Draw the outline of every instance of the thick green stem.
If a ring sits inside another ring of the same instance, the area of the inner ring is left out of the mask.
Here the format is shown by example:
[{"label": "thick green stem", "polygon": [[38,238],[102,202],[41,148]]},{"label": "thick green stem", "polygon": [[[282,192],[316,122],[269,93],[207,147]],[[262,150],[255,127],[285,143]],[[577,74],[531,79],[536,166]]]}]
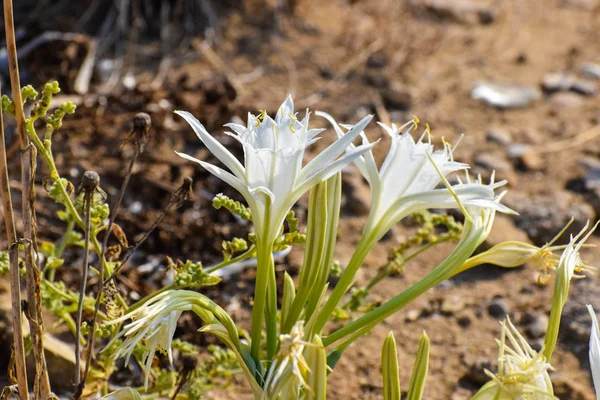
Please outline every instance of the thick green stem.
[{"label": "thick green stem", "polygon": [[263,243],[260,238],[257,243],[257,267],[254,300],[252,315],[251,340],[251,355],[256,360],[260,360],[260,346],[263,321],[268,295],[268,289],[270,277],[270,270],[274,270],[274,262],[272,254],[272,244]]},{"label": "thick green stem", "polygon": [[455,271],[462,265],[475,250],[480,242],[476,240],[463,240],[448,257],[429,274],[417,283],[377,308],[371,311],[360,318],[339,329],[323,339],[323,345],[329,346],[339,341],[349,335],[354,339],[364,334],[386,318],[395,313],[411,302],[426,291],[452,276]]},{"label": "thick green stem", "polygon": [[373,237],[372,233],[368,237],[363,231],[363,235],[358,243],[354,253],[352,257],[327,301],[319,313],[316,322],[313,332],[317,333],[322,331],[330,317],[344,295],[353,283],[356,273],[371,249],[376,242]]}]

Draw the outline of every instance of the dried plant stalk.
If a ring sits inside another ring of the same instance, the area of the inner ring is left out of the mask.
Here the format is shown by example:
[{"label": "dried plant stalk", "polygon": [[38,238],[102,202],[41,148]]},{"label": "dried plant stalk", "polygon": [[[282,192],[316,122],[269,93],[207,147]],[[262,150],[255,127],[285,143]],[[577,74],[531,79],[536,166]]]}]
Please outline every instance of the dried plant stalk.
[{"label": "dried plant stalk", "polygon": [[25,257],[28,309],[28,316],[30,324],[30,333],[33,345],[33,351],[35,359],[35,369],[34,392],[35,398],[41,397],[45,399],[49,397],[51,392],[43,346],[43,322],[41,308],[40,270],[37,262],[37,250],[34,208],[35,198],[34,186],[35,148],[30,142],[25,131],[25,118],[21,93],[14,25],[12,0],[3,0],[7,51],[11,83],[21,155],[22,205],[22,214],[24,229],[24,237],[27,241]]},{"label": "dried plant stalk", "polygon": [[28,391],[23,336],[20,283],[17,236],[16,233],[10,188],[6,152],[3,119],[3,114],[0,109],[0,189],[2,194],[7,240],[9,245],[10,277],[13,334],[13,349],[15,362],[17,383],[20,398],[24,400],[28,400]]}]

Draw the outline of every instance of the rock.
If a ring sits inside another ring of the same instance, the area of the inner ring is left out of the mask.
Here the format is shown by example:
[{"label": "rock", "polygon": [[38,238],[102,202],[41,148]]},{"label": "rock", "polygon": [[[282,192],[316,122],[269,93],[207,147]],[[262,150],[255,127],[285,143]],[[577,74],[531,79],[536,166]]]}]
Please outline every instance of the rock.
[{"label": "rock", "polygon": [[367,59],[366,63],[367,67],[380,69],[386,66],[387,62],[385,54],[381,51],[377,51],[369,56]]},{"label": "rock", "polygon": [[545,75],[542,80],[542,87],[544,91],[550,92],[565,91],[569,90],[575,81],[576,78],[573,75],[559,72],[560,73],[550,73]]},{"label": "rock", "polygon": [[598,64],[589,62],[581,65],[580,69],[580,73],[585,77],[591,79],[600,79],[600,64]]},{"label": "rock", "polygon": [[542,81],[542,87],[545,92],[552,93],[562,91],[572,91],[587,96],[591,96],[595,94],[597,89],[595,83],[584,79],[580,79],[569,73],[558,72],[545,75]]},{"label": "rock", "polygon": [[488,305],[487,309],[490,316],[494,317],[496,319],[500,320],[505,318],[509,311],[509,310],[505,303],[503,299],[498,297],[491,300]]},{"label": "rock", "polygon": [[540,98],[540,93],[537,88],[524,86],[508,85],[490,82],[479,82],[471,92],[472,97],[483,101],[491,105],[502,109],[515,108],[523,108],[527,106],[532,102]]},{"label": "rock", "polygon": [[443,314],[450,315],[454,314],[459,311],[464,310],[465,306],[464,298],[460,296],[454,295],[448,295],[443,298],[440,308],[440,310]]},{"label": "rock", "polygon": [[536,339],[542,338],[545,334],[547,330],[549,320],[545,314],[538,314],[540,315],[530,316],[531,320],[529,322],[525,327],[526,334],[531,338]]},{"label": "rock", "polygon": [[417,320],[421,315],[421,311],[420,311],[416,309],[410,309],[406,314],[405,320],[408,322],[412,322]]},{"label": "rock", "polygon": [[578,79],[580,80],[575,81],[570,88],[571,91],[578,93],[585,96],[592,96],[596,94],[597,90],[597,86],[595,83],[588,80],[584,80]]},{"label": "rock", "polygon": [[582,193],[587,202],[594,208],[596,215],[600,215],[600,161],[596,159],[586,158],[581,161],[586,173],[578,180],[583,184],[577,185],[581,187],[578,191]]},{"label": "rock", "polygon": [[467,382],[476,386],[479,387],[487,383],[490,379],[485,372],[486,369],[491,371],[495,371],[496,367],[489,359],[482,357],[478,357],[471,360],[467,360],[474,355],[467,355],[468,359],[464,361],[466,362],[468,368],[467,373],[461,379],[462,382]]},{"label": "rock", "polygon": [[385,106],[392,109],[399,110],[407,110],[411,107],[412,103],[412,97],[410,93],[406,90],[398,86],[393,86],[380,91]]},{"label": "rock", "polygon": [[425,12],[440,19],[467,24],[490,24],[496,19],[496,12],[492,7],[492,2],[486,2],[467,0],[420,0],[415,2],[418,10]]},{"label": "rock", "polygon": [[495,171],[497,179],[500,180],[505,179],[512,183],[516,183],[517,178],[514,172],[511,164],[503,158],[497,156],[489,153],[481,153],[476,156],[474,160],[474,164],[483,168],[488,172],[488,176],[491,175],[491,171]]},{"label": "rock", "polygon": [[565,109],[574,109],[579,108],[583,105],[583,101],[582,97],[574,93],[564,92],[560,92],[555,94],[550,97],[550,104],[554,110],[559,111]]},{"label": "rock", "polygon": [[529,196],[520,192],[509,192],[505,198],[505,204],[521,215],[512,217],[517,227],[525,231],[534,244],[541,246],[550,241],[569,221],[572,216],[575,221],[559,240],[558,244],[568,243],[570,234],[577,234],[589,220],[593,220],[595,216],[594,209],[579,196],[567,191],[557,191],[549,195],[543,195]]},{"label": "rock", "polygon": [[505,146],[509,145],[513,142],[512,137],[509,132],[503,130],[497,129],[491,129],[486,134],[486,140],[491,143],[497,143]]},{"label": "rock", "polygon": [[377,70],[373,71],[367,71],[364,76],[365,82],[371,86],[379,89],[383,89],[389,86],[389,79],[380,71]]},{"label": "rock", "polygon": [[507,148],[507,153],[508,157],[512,159],[515,163],[518,168],[525,171],[542,169],[544,167],[544,163],[539,155],[531,146],[523,144],[513,144]]}]

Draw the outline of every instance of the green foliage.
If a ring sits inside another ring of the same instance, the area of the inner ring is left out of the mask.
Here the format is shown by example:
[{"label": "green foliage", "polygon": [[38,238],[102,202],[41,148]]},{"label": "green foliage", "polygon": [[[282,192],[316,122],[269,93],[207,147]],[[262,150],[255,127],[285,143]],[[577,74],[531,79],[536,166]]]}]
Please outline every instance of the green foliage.
[{"label": "green foliage", "polygon": [[[197,368],[192,371],[188,380],[188,384],[184,388],[185,397],[191,400],[199,399],[203,399],[206,392],[217,387],[221,387],[229,385],[232,377],[240,368],[235,355],[232,350],[213,345],[209,345],[207,350],[212,354],[205,360],[200,362]],[[198,348],[194,354],[198,354]]]},{"label": "green foliage", "polygon": [[188,260],[184,263],[178,260],[176,264],[171,263],[170,267],[174,269],[175,272],[174,285],[178,287],[187,287],[189,288],[194,287],[196,288],[217,285],[221,280],[221,278],[207,274],[203,268],[202,263]]},{"label": "green foliage", "polygon": [[10,271],[9,255],[8,252],[6,252],[0,251],[0,276],[3,275],[8,274]]},{"label": "green foliage", "polygon": [[225,208],[235,215],[237,215],[244,220],[248,221],[252,221],[252,217],[250,209],[241,203],[233,200],[221,193],[216,195],[212,203],[215,209]]}]

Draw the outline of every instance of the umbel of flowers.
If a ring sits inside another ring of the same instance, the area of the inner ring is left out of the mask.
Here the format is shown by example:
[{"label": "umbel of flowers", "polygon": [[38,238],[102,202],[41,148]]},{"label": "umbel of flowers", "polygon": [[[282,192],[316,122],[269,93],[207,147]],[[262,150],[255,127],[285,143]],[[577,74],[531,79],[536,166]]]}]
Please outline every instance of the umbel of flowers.
[{"label": "umbel of flowers", "polygon": [[[225,126],[243,149],[243,160],[239,160],[188,112],[178,112],[190,125],[201,141],[223,166],[218,166],[181,153],[181,157],[196,163],[239,192],[249,207],[255,235],[256,276],[250,335],[242,335],[229,315],[205,295],[188,290],[165,290],[111,324],[127,323],[110,345],[119,345],[118,356],[129,356],[142,344],[147,386],[155,350],[165,351],[171,360],[171,343],[178,319],[185,310],[196,313],[205,324],[200,331],[214,334],[233,351],[257,399],[325,399],[327,376],[347,347],[378,324],[442,281],[490,259],[501,266],[511,267],[539,256],[558,270],[550,327],[543,352],[537,354],[522,339],[510,321],[503,324],[499,370],[476,397],[481,398],[526,398],[530,393],[553,397],[547,371],[571,277],[582,265],[578,253],[587,236],[576,244],[538,249],[514,242],[493,248],[485,255],[471,257],[491,231],[496,212],[513,212],[501,203],[503,193],[495,193],[505,182],[473,180],[466,174],[465,180],[451,186],[446,176],[468,169],[468,165],[453,160],[453,147],[444,142],[443,149],[434,150],[428,126],[417,141],[412,134],[418,124],[418,119],[398,127],[379,124],[391,140],[387,155],[378,169],[371,149],[378,143],[371,143],[364,132],[373,116],[367,116],[354,125],[339,124],[326,113],[316,113],[332,124],[336,139],[306,162],[305,150],[317,141],[324,129],[309,129],[310,112],[300,119],[294,109],[292,98],[288,96],[272,119],[264,110],[257,115],[248,114],[247,125],[229,124]],[[352,284],[365,258],[374,246],[393,225],[413,213],[424,210],[459,208],[466,218],[460,239],[448,256],[422,279],[358,318],[332,331],[326,329]],[[360,238],[335,287],[330,292],[328,280],[333,262],[341,200],[341,170],[353,162],[371,187],[371,209]],[[284,235],[284,224],[292,206],[308,191],[309,197],[304,260],[297,283],[285,273],[282,293],[277,292],[273,249]],[[411,399],[422,399],[428,362],[429,339],[423,335],[409,393]],[[384,372],[384,399],[399,399],[398,364],[394,357],[384,352],[382,368]],[[513,375],[521,372],[531,378],[520,387],[507,387]],[[387,338],[383,349],[395,353],[393,334]],[[565,249],[560,260],[550,252]],[[523,397],[506,397],[521,392]]]}]

